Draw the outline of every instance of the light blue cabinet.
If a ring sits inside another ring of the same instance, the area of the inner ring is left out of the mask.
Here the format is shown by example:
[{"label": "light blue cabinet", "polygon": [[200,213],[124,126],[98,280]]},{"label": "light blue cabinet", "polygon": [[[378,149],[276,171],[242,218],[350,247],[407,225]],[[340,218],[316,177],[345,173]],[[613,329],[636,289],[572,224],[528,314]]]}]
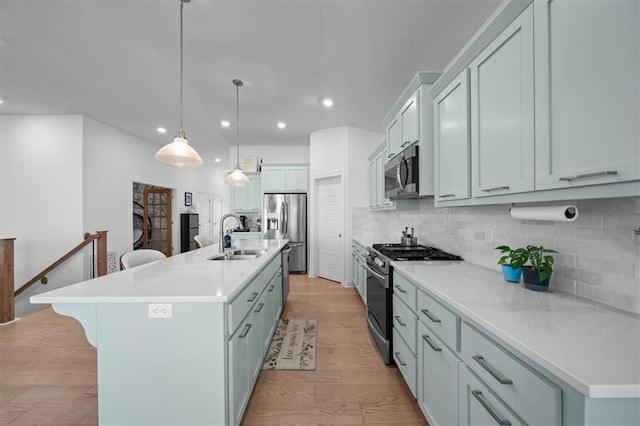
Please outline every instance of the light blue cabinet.
[{"label": "light blue cabinet", "polygon": [[400,148],[401,150],[412,144],[420,141],[420,116],[419,91],[416,91],[406,102],[401,109],[400,116],[402,133]]},{"label": "light blue cabinet", "polygon": [[418,357],[418,403],[421,409],[431,425],[458,425],[458,370],[460,362],[454,353],[438,338],[436,334],[420,321],[418,325],[419,330],[418,337],[419,352]]},{"label": "light blue cabinet", "polygon": [[385,177],[385,171],[384,171],[386,160],[388,156],[388,144],[381,144],[369,158],[369,184],[370,203],[369,205],[371,209],[395,209],[396,203],[385,197],[384,181]]},{"label": "light blue cabinet", "polygon": [[228,343],[229,367],[229,411],[233,424],[240,424],[245,409],[250,395],[250,378],[252,371],[250,368],[250,354],[248,341],[254,337],[255,330],[251,334],[251,329],[255,327],[252,321],[253,317],[249,315],[241,324],[237,332],[231,338]]},{"label": "light blue cabinet", "polygon": [[402,149],[401,147],[402,141],[402,130],[401,117],[397,116],[399,117],[394,118],[391,123],[387,127],[387,153],[383,160],[383,164],[385,163],[398,154],[399,154]]},{"label": "light blue cabinet", "polygon": [[435,133],[434,148],[435,170],[435,206],[440,205],[444,201],[468,199],[470,195],[470,115],[469,92],[469,73],[467,68],[434,99],[434,119]]},{"label": "light blue cabinet", "polygon": [[260,212],[262,209],[262,179],[260,173],[245,173],[249,179],[249,184],[244,186],[235,187],[231,187],[231,205],[232,211],[239,213],[248,212]]},{"label": "light blue cabinet", "polygon": [[471,78],[471,101],[472,193],[474,197],[479,197],[532,191],[534,187],[534,134],[533,11],[534,7],[530,6],[511,23],[469,66]]},{"label": "light blue cabinet", "polygon": [[536,127],[536,189],[549,189],[575,187],[636,180],[640,179],[640,65],[640,2],[634,0],[574,2],[551,0],[535,4],[535,27]]},{"label": "light blue cabinet", "polygon": [[365,258],[366,254],[366,249],[356,241],[352,239],[352,274],[354,286],[365,304],[366,306],[366,262]]},{"label": "light blue cabinet", "polygon": [[307,192],[309,188],[309,169],[308,165],[289,164],[285,165],[262,165],[262,192]]}]

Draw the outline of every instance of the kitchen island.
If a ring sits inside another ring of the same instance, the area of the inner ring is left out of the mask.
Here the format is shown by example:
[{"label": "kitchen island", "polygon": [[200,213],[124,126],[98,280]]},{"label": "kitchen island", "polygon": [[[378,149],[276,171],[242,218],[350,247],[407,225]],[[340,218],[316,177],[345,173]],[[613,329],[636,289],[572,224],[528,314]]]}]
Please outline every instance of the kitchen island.
[{"label": "kitchen island", "polygon": [[282,280],[280,252],[288,240],[237,241],[237,248],[263,253],[257,258],[239,260],[209,260],[219,256],[218,246],[210,246],[31,297],[31,303],[50,303],[56,312],[76,318],[82,324],[89,342],[97,348],[99,421],[101,425],[198,424],[214,425],[239,424],[282,309]]}]

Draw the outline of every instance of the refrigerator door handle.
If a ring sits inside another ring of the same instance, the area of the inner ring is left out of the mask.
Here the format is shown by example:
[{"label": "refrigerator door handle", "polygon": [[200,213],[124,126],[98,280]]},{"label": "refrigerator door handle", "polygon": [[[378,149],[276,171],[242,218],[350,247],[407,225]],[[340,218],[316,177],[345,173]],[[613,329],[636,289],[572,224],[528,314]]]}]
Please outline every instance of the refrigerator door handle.
[{"label": "refrigerator door handle", "polygon": [[284,202],[283,203],[283,213],[284,217],[283,228],[283,232],[285,236],[288,236],[289,232],[289,208],[288,203]]}]

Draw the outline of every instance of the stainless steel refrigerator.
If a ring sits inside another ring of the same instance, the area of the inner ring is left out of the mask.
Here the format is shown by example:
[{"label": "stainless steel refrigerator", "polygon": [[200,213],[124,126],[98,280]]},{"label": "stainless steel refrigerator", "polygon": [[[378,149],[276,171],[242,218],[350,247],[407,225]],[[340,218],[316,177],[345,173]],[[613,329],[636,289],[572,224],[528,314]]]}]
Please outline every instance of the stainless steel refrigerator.
[{"label": "stainless steel refrigerator", "polygon": [[265,238],[272,239],[289,239],[289,245],[291,249],[289,271],[307,273],[307,199],[306,194],[264,194],[264,209],[263,220]]}]

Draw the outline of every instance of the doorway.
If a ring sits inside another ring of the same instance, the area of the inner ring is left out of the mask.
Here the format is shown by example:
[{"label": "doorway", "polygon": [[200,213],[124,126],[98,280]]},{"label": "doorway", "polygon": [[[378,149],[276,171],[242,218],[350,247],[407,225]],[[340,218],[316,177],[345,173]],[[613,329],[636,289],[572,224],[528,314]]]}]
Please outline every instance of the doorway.
[{"label": "doorway", "polygon": [[172,237],[173,233],[172,224],[173,198],[173,189],[142,183],[134,181],[132,189],[133,203],[133,249],[152,248],[163,252],[169,257],[172,253]]},{"label": "doorway", "polygon": [[316,188],[317,223],[318,247],[317,253],[318,265],[318,276],[337,282],[343,283],[345,275],[344,238],[344,221],[345,217],[344,206],[344,183],[343,174],[320,178],[315,181]]},{"label": "doorway", "polygon": [[211,199],[210,194],[206,193],[198,192],[197,205],[199,217],[199,235],[205,236],[210,239],[212,237],[211,218]]},{"label": "doorway", "polygon": [[214,243],[219,243],[220,222],[222,215],[222,208],[223,200],[221,197],[213,195],[212,211],[213,239]]}]

